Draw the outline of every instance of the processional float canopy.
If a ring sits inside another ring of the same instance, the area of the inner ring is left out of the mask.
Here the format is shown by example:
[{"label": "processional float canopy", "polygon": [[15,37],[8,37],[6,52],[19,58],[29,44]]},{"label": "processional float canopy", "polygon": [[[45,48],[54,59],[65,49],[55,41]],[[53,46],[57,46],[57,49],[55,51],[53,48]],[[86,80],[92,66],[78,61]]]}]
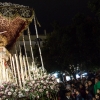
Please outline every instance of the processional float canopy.
[{"label": "processional float canopy", "polygon": [[13,46],[13,45],[16,41],[19,36],[20,36],[22,31],[26,29],[32,20],[34,16],[33,9],[31,9],[27,6],[19,5],[20,4],[5,3],[0,3],[0,46],[5,46],[3,47],[9,48]]}]

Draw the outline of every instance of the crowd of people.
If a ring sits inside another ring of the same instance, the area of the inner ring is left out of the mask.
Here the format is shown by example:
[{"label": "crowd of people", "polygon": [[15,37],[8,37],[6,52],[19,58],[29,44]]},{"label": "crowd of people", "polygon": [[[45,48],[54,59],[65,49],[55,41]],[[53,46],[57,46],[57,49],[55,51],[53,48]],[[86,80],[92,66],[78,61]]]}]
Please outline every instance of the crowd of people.
[{"label": "crowd of people", "polygon": [[80,79],[81,78],[77,79],[76,79],[68,81],[61,83],[59,83],[59,89],[58,96],[58,100],[100,100],[100,75],[98,74],[97,74],[93,76],[88,76],[88,78],[84,77]]}]

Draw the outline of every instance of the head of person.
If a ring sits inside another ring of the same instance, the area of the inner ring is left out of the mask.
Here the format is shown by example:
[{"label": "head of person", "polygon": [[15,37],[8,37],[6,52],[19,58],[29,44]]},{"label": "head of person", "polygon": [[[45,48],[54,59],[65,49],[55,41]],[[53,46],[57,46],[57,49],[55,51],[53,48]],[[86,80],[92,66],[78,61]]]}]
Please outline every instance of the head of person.
[{"label": "head of person", "polygon": [[88,87],[88,83],[86,81],[85,86],[86,87]]},{"label": "head of person", "polygon": [[100,94],[100,89],[97,89],[97,93]]},{"label": "head of person", "polygon": [[97,93],[95,96],[96,99],[99,100],[100,98],[99,94]]},{"label": "head of person", "polygon": [[91,84],[92,86],[92,81],[90,79],[88,82],[89,87]]},{"label": "head of person", "polygon": [[71,93],[71,91],[70,90],[66,90],[65,92],[65,96],[66,96],[70,97]]},{"label": "head of person", "polygon": [[78,95],[80,94],[80,93],[78,89],[77,88],[75,92],[77,96]]},{"label": "head of person", "polygon": [[71,87],[75,87],[75,86],[72,82]]},{"label": "head of person", "polygon": [[89,94],[89,90],[87,88],[86,90],[86,94]]},{"label": "head of person", "polygon": [[82,89],[83,87],[82,83],[81,85],[80,83],[79,88]]},{"label": "head of person", "polygon": [[96,84],[99,80],[99,77],[95,77],[95,82]]}]

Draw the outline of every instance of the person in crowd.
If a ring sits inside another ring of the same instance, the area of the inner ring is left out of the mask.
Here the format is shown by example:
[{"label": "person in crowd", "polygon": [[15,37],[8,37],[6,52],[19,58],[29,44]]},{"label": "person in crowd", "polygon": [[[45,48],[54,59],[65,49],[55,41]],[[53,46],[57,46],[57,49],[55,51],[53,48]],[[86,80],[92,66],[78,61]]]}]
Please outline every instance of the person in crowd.
[{"label": "person in crowd", "polygon": [[65,96],[64,100],[74,100],[71,94],[71,91],[70,90],[66,90],[65,95]]},{"label": "person in crowd", "polygon": [[83,84],[87,83],[86,77],[82,77],[81,83]]},{"label": "person in crowd", "polygon": [[97,89],[97,92],[100,96],[100,89]]},{"label": "person in crowd", "polygon": [[95,100],[100,100],[100,95],[97,93],[95,96]]},{"label": "person in crowd", "polygon": [[64,100],[65,96],[65,87],[63,83],[59,83],[59,87],[58,96],[58,100]]},{"label": "person in crowd", "polygon": [[83,98],[85,99],[86,95],[85,90],[85,86],[84,88],[83,84],[80,84],[79,86],[79,90],[82,97]]},{"label": "person in crowd", "polygon": [[66,85],[66,89],[69,90],[71,89],[71,85],[69,81],[68,81]]},{"label": "person in crowd", "polygon": [[93,100],[93,97],[88,89],[86,89],[86,99],[84,100]]},{"label": "person in crowd", "polygon": [[90,80],[88,80],[88,89],[90,93],[93,97],[95,96],[94,93],[94,85],[92,81]]},{"label": "person in crowd", "polygon": [[87,81],[85,84],[85,89],[88,89],[89,86]]},{"label": "person in crowd", "polygon": [[77,88],[75,94],[76,92],[76,100],[83,100],[81,95],[78,89]]},{"label": "person in crowd", "polygon": [[94,77],[94,73],[91,71],[89,71],[88,76],[88,80],[92,80],[90,79]]},{"label": "person in crowd", "polygon": [[99,77],[95,77],[95,80],[94,91],[96,95],[98,89],[100,89],[100,84]]}]

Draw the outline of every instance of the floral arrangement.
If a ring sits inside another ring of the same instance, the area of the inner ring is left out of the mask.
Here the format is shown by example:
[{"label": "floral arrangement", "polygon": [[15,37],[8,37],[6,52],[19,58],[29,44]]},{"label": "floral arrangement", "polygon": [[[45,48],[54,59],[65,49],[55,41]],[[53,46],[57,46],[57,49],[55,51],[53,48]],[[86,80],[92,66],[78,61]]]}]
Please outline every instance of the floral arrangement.
[{"label": "floral arrangement", "polygon": [[0,84],[0,100],[16,100],[16,99],[18,96],[18,86],[15,84],[11,82],[4,82],[4,84],[3,82],[1,86]]},{"label": "floral arrangement", "polygon": [[17,98],[27,98],[25,99],[23,100],[28,100],[26,99],[31,100],[50,100],[50,98],[54,98],[52,99],[54,100],[58,99],[55,97],[57,97],[57,93],[59,89],[58,88],[58,84],[55,77],[51,75],[44,74],[42,77],[36,78],[33,80],[26,80],[24,85],[22,89],[18,89],[20,88],[15,84],[11,82],[3,83],[0,87],[0,100],[20,100]]}]

